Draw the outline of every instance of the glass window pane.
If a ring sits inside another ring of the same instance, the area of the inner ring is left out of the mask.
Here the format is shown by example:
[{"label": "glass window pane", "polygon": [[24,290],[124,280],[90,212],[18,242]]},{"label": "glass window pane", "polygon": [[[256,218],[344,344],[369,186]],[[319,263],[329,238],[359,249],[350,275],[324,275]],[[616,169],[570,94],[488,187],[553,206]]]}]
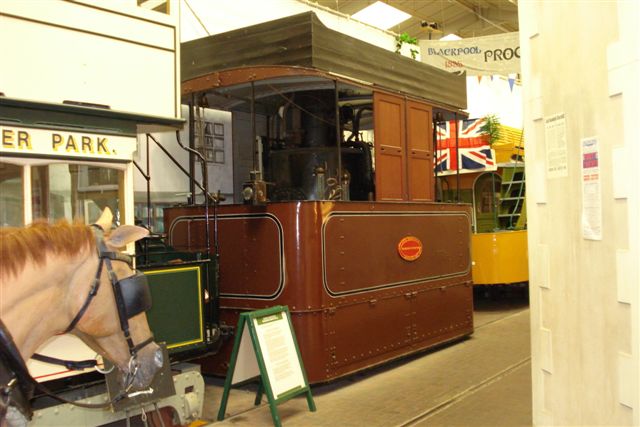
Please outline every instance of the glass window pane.
[{"label": "glass window pane", "polygon": [[52,164],[44,166],[32,167],[32,194],[33,218],[45,218],[51,221],[64,218],[70,220],[81,220],[88,224],[96,221],[105,207],[109,207],[113,213],[116,223],[120,223],[120,202],[123,198],[123,171],[107,168],[101,166],[69,164]]},{"label": "glass window pane", "polygon": [[24,210],[23,187],[23,174],[22,176],[23,167],[11,164],[0,162],[0,226],[13,226],[15,227],[24,226]]}]

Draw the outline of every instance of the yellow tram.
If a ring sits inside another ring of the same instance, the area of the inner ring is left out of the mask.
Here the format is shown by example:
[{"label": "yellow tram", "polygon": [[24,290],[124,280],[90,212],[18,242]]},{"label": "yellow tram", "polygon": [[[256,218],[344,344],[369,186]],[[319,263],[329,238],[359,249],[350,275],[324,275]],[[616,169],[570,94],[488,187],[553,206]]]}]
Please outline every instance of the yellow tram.
[{"label": "yellow tram", "polygon": [[[455,124],[451,122],[439,124],[438,145],[437,179],[440,200],[465,202],[473,204],[472,269],[474,285],[521,285],[528,283],[528,261],[526,219],[524,148],[522,130],[500,125],[500,138],[490,145],[486,135],[479,132],[483,119],[460,120],[456,151]],[[451,161],[453,155],[458,162]]]}]

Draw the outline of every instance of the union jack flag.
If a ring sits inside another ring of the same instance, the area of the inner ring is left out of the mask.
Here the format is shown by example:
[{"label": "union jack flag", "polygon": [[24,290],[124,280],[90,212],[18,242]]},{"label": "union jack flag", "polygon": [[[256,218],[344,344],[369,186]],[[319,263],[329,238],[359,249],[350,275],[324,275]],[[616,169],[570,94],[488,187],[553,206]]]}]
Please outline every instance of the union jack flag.
[{"label": "union jack flag", "polygon": [[[495,170],[496,166],[493,153],[489,145],[488,136],[481,133],[480,129],[484,120],[482,119],[469,119],[467,120],[442,122],[437,125],[437,144],[436,171],[440,173],[460,171],[467,172],[477,171],[478,169]],[[456,133],[458,125],[460,129],[457,144],[459,148],[459,153],[456,152]]]}]

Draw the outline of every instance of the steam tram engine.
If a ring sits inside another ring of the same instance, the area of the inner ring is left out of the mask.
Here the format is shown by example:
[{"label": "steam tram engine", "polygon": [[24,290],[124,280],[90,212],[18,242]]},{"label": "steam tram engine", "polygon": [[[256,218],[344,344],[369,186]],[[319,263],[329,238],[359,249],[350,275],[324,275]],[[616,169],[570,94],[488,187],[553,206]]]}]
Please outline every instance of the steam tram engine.
[{"label": "steam tram engine", "polygon": [[[434,117],[444,121],[461,114],[466,105],[465,80],[326,28],[312,12],[182,44],[182,97],[190,109],[190,147],[199,147],[205,125],[197,120],[199,109],[211,108],[232,111],[235,187],[233,204],[178,206],[164,209],[164,224],[169,244],[178,251],[193,253],[215,246],[219,260],[219,322],[223,333],[231,334],[240,312],[277,305],[288,305],[310,383],[327,381],[380,363],[470,335],[473,331],[470,243],[471,214],[469,205],[434,203],[433,152]],[[225,374],[233,340],[224,338],[220,352],[201,359],[203,373]]]}]

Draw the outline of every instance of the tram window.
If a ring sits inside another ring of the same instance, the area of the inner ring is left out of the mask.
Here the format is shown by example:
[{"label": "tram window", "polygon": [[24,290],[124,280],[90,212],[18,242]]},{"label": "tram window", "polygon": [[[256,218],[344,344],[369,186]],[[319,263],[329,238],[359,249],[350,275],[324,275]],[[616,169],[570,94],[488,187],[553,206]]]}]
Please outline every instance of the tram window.
[{"label": "tram window", "polygon": [[82,220],[86,223],[91,223],[98,219],[103,209],[109,206],[117,220],[120,216],[120,207],[123,196],[122,190],[123,172],[118,170],[92,165],[64,164],[52,164],[44,166],[32,167],[32,201],[33,217],[54,220],[65,218],[69,220]]},{"label": "tram window", "polygon": [[24,216],[23,183],[22,166],[5,163],[0,162],[0,226],[13,226],[15,227],[24,225]]},{"label": "tram window", "polygon": [[498,227],[497,208],[500,198],[501,177],[494,173],[486,173],[479,176],[476,180],[474,186],[475,232],[486,232],[494,230]]},{"label": "tram window", "polygon": [[491,173],[489,174],[484,174],[478,178],[475,184],[475,203],[476,213],[480,214],[485,213],[493,213],[500,197],[500,191],[501,177],[495,174]]}]

